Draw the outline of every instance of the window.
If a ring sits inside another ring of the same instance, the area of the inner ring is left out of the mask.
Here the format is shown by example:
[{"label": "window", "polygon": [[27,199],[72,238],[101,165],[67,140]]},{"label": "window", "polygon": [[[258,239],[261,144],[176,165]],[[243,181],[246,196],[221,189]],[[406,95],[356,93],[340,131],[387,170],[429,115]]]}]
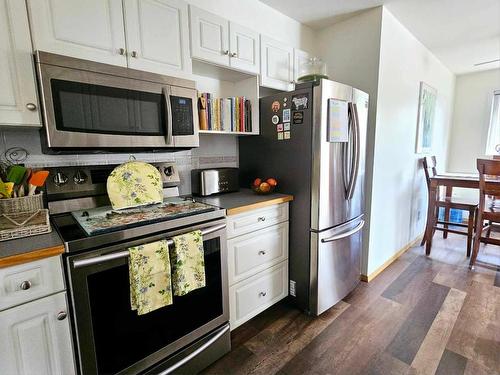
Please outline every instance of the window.
[{"label": "window", "polygon": [[491,115],[489,128],[486,149],[486,155],[500,155],[500,90],[495,90],[493,97]]}]

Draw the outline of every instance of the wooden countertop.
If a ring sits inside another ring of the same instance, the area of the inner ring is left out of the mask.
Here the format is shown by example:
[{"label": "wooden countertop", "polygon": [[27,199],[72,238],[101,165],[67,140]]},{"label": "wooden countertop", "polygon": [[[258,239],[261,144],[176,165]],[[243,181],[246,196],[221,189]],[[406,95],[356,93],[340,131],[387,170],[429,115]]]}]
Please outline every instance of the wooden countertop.
[{"label": "wooden countertop", "polygon": [[222,194],[214,196],[204,197],[196,197],[195,199],[198,201],[226,209],[227,215],[235,215],[244,212],[276,204],[288,202],[293,200],[293,195],[274,193],[267,195],[259,195],[255,193],[250,189],[240,189],[240,191],[232,193]]},{"label": "wooden countertop", "polygon": [[0,242],[0,268],[11,266],[61,254],[65,251],[63,243],[56,231],[54,230],[50,233],[27,237]]}]

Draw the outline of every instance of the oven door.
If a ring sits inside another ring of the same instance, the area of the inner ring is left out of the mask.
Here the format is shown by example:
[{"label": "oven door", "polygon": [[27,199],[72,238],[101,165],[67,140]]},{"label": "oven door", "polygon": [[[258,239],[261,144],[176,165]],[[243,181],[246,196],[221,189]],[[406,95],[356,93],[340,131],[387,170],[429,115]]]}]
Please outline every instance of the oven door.
[{"label": "oven door", "polygon": [[[176,146],[174,137],[180,128],[179,120],[184,127],[180,130],[191,129],[190,136],[197,136],[197,118],[193,114],[196,107],[196,90],[166,85],[145,80],[133,79],[115,75],[45,64],[37,64],[38,76],[43,107],[43,115],[45,126],[45,135],[48,148],[56,150],[81,149],[144,148],[172,148]],[[188,112],[188,106],[178,106],[179,99],[172,101],[172,89],[176,98],[181,98],[181,102],[192,102]],[[194,142],[180,142],[179,147],[188,147]],[[192,121],[190,125],[182,122],[187,119]],[[172,113],[174,107],[178,112]]]},{"label": "oven door", "polygon": [[[172,232],[165,233],[88,253],[68,257],[67,262],[72,308],[72,317],[74,325],[80,370],[81,374],[136,374],[168,358],[173,354],[201,337],[228,322],[227,269],[225,227],[225,220],[221,220]],[[198,229],[206,233],[203,237],[205,255],[206,286],[181,297],[174,297],[173,304],[140,316],[130,307],[130,291],[128,271],[128,258],[123,256],[123,251],[130,247],[168,237]]]}]

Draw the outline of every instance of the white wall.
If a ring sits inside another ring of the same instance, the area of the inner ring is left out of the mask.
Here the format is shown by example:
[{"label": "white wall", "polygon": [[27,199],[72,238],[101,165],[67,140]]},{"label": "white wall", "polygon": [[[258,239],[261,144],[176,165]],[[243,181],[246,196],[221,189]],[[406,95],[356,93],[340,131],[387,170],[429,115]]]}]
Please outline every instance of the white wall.
[{"label": "white wall", "polygon": [[437,89],[437,104],[434,122],[433,154],[437,156],[440,170],[445,170],[448,139],[451,122],[455,76],[396,19],[385,7],[382,14],[382,24],[375,141],[374,156],[370,236],[367,274],[371,273],[423,232],[426,213],[427,197],[424,176],[419,161],[422,155],[415,154],[419,85],[421,80]]},{"label": "white wall", "polygon": [[457,76],[455,91],[455,102],[454,106],[452,130],[450,136],[447,170],[450,172],[455,172],[476,173],[476,159],[485,155],[486,143],[490,118],[493,93],[494,90],[500,90],[500,68],[481,72],[461,75]]},{"label": "white wall", "polygon": [[[365,179],[366,183],[366,212],[370,212],[371,201],[373,154],[375,134],[375,125],[377,102],[379,59],[382,13],[382,8],[378,7],[362,13],[346,20],[323,29],[317,32],[318,51],[321,51],[321,56],[327,65],[328,75],[330,79],[347,84],[369,93],[369,106],[367,140],[366,169]],[[367,223],[365,227],[363,241],[364,242],[362,272],[366,274],[368,254],[370,217],[366,214],[365,218]]]}]

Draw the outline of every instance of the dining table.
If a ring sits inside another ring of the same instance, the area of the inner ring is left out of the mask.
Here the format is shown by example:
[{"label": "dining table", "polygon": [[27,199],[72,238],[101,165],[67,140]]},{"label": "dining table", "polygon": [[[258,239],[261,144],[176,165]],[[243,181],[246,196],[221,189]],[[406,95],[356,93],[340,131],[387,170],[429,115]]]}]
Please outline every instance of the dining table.
[{"label": "dining table", "polygon": [[[458,188],[479,189],[479,173],[442,173],[430,177],[429,198],[426,227],[424,234],[426,255],[430,255],[432,246],[433,229],[436,225],[437,218],[436,211],[437,207],[436,202],[438,198],[438,193],[441,186],[445,187],[445,196],[449,197],[452,196],[453,188]],[[500,180],[487,180],[491,182],[500,184]]]}]

